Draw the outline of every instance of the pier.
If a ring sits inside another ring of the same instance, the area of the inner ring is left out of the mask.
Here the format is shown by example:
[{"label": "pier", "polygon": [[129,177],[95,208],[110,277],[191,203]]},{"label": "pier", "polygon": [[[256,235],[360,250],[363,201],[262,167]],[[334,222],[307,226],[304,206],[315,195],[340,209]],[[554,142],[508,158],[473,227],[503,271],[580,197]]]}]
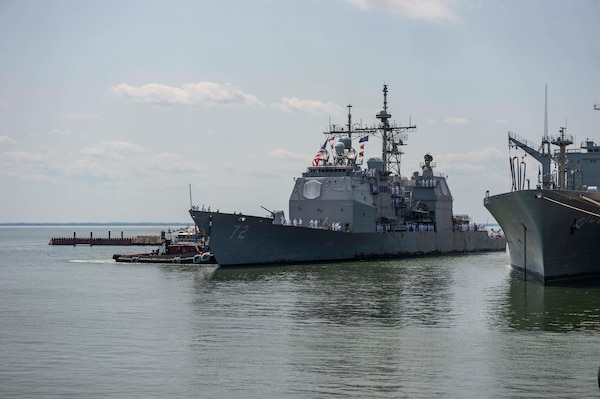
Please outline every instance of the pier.
[{"label": "pier", "polygon": [[134,237],[123,237],[123,232],[121,232],[121,236],[117,238],[111,237],[111,231],[108,232],[108,237],[93,237],[93,233],[91,231],[89,237],[77,237],[76,232],[73,233],[73,237],[54,237],[50,239],[49,245],[68,245],[73,246],[80,245],[97,246],[95,245],[114,246],[150,245],[162,245],[166,240],[164,232],[160,236],[156,235],[142,235]]}]

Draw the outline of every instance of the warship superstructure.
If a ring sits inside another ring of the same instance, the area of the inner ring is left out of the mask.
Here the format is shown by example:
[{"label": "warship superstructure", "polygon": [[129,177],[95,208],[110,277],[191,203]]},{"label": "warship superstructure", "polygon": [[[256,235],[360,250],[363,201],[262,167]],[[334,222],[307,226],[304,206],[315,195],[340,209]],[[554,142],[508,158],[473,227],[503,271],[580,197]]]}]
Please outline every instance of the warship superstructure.
[{"label": "warship superstructure", "polygon": [[[515,148],[523,151],[539,163],[538,180],[533,189],[526,175],[527,162],[517,156],[509,157],[512,183],[510,192],[492,196],[486,195],[484,205],[494,217],[506,235],[511,265],[515,275],[525,279],[532,279],[547,284],[568,280],[600,277],[600,265],[597,246],[600,242],[600,161],[600,146],[588,138],[577,148],[569,148],[574,142],[573,136],[567,133],[564,127],[559,129],[559,135],[547,136],[547,113],[541,147],[511,132],[508,133],[509,148]],[[551,150],[551,145],[559,147]]]},{"label": "warship superstructure", "polygon": [[[379,258],[506,250],[506,240],[500,233],[491,234],[481,225],[473,224],[467,215],[452,215],[453,199],[445,177],[433,173],[434,164],[432,155],[425,155],[420,172],[415,172],[410,179],[400,174],[402,148],[406,143],[408,133],[417,127],[392,125],[387,106],[387,85],[383,85],[383,108],[376,116],[378,123],[372,127],[353,127],[350,106],[346,128],[331,128],[325,132],[326,138],[307,170],[296,179],[289,201],[289,212],[287,218],[284,211],[270,211],[267,217],[250,216],[242,214],[217,212],[192,206],[190,214],[198,227],[205,235],[211,252],[220,266],[273,264]],[[371,157],[363,168],[364,144],[374,135],[382,140],[381,157]]]}]

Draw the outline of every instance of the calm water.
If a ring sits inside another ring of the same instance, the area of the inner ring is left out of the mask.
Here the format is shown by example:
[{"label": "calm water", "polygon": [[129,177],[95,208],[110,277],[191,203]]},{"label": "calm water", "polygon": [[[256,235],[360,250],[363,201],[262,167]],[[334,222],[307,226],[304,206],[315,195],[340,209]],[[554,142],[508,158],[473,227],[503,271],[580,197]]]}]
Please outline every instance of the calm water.
[{"label": "calm water", "polygon": [[479,398],[600,397],[597,378],[600,361],[600,287],[543,287],[510,279],[507,253],[389,261],[225,270],[210,266],[115,264],[111,259],[114,252],[130,251],[132,247],[63,247],[46,245],[52,236],[88,236],[92,230],[95,236],[120,235],[157,234],[161,228],[87,227],[0,227],[0,397],[89,398],[349,398]]}]

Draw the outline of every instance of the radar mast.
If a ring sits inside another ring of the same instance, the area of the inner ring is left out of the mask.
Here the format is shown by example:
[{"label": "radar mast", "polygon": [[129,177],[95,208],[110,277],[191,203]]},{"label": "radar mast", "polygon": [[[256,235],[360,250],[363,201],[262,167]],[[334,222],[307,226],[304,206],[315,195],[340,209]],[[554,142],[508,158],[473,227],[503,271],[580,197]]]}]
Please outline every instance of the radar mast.
[{"label": "radar mast", "polygon": [[416,125],[411,125],[409,121],[409,126],[398,126],[395,124],[390,124],[391,115],[388,111],[387,102],[387,92],[388,94],[387,84],[383,84],[383,96],[384,94],[383,109],[375,117],[381,121],[375,129],[364,129],[370,133],[381,132],[382,144],[382,158],[385,171],[394,173],[400,177],[401,157],[402,153],[401,146],[405,146],[408,136],[408,131],[416,129]]}]

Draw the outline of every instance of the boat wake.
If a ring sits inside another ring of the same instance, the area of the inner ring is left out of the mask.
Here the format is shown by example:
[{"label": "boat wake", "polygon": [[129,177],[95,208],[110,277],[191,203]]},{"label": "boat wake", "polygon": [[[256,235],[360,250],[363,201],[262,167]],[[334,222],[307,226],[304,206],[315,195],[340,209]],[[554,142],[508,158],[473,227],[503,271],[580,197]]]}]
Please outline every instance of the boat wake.
[{"label": "boat wake", "polygon": [[69,263],[73,263],[90,264],[115,264],[114,260],[110,259],[92,259],[84,260],[86,259],[80,260],[76,259],[74,260],[70,260]]}]

